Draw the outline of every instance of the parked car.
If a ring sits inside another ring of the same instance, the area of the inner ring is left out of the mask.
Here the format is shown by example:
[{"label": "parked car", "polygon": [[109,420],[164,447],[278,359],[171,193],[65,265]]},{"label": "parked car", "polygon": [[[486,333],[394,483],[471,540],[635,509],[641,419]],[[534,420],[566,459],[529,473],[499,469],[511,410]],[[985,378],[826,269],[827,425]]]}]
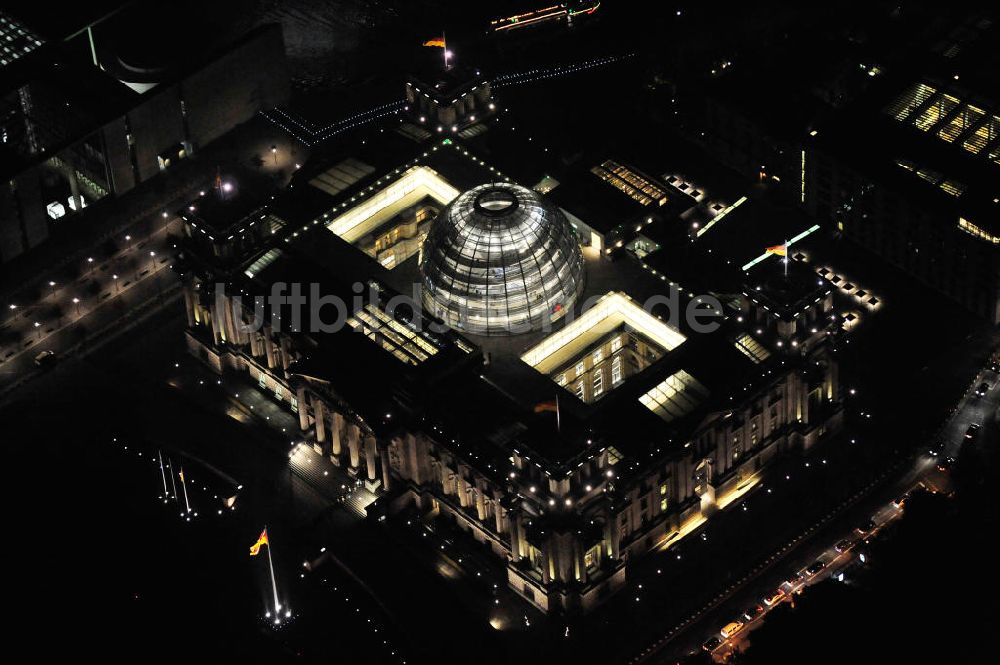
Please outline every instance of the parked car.
[{"label": "parked car", "polygon": [[823,562],[817,560],[811,564],[806,568],[806,572],[811,576],[813,576],[817,574],[825,568],[826,564]]},{"label": "parked car", "polygon": [[974,440],[978,434],[979,428],[980,430],[980,425],[975,423],[971,423],[965,433],[965,440]]},{"label": "parked car", "polygon": [[760,616],[764,613],[764,607],[759,604],[755,604],[743,612],[743,617],[749,622],[751,622]]},{"label": "parked car", "polygon": [[786,594],[780,587],[769,594],[765,595],[762,599],[763,603],[768,607],[772,607],[781,602],[784,598]]},{"label": "parked car", "polygon": [[985,397],[989,391],[991,387],[988,382],[982,382],[976,390],[976,394],[981,397]]},{"label": "parked car", "polygon": [[835,550],[839,553],[843,553],[851,549],[855,544],[856,540],[852,538],[845,538],[836,543]]},{"label": "parked car", "polygon": [[802,582],[805,577],[801,571],[795,573],[788,577],[785,581],[790,587],[794,587]]},{"label": "parked car", "polygon": [[712,636],[705,641],[702,645],[703,650],[710,653],[715,651],[722,643],[720,638],[716,636]]},{"label": "parked car", "polygon": [[735,635],[744,627],[744,623],[741,620],[737,619],[732,621],[722,628],[721,633],[723,638],[727,639]]},{"label": "parked car", "polygon": [[48,349],[37,354],[34,359],[35,366],[44,367],[52,364],[55,360],[56,356],[55,352]]},{"label": "parked car", "polygon": [[936,460],[936,466],[938,470],[943,472],[949,470],[953,466],[956,461],[954,457],[949,456],[945,455],[940,455]]},{"label": "parked car", "polygon": [[863,535],[869,534],[878,527],[874,521],[870,519],[855,529]]}]

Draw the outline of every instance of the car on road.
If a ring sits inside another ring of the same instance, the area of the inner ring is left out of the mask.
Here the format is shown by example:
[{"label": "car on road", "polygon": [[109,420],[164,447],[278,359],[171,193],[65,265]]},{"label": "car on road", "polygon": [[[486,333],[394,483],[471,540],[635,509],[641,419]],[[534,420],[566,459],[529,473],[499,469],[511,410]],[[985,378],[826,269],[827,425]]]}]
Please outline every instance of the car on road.
[{"label": "car on road", "polygon": [[968,427],[964,436],[966,440],[974,440],[978,434],[979,428],[980,430],[980,425],[976,423],[972,423]]},{"label": "car on road", "polygon": [[720,632],[723,638],[728,639],[738,633],[744,627],[744,623],[738,619],[736,619],[724,626]]},{"label": "car on road", "polygon": [[853,538],[844,538],[838,542],[835,546],[835,550],[839,553],[843,553],[851,549],[855,545],[857,541]]},{"label": "car on road", "polygon": [[990,370],[995,373],[1000,373],[1000,365],[997,361],[993,361],[990,365]]},{"label": "car on road", "polygon": [[936,468],[940,471],[944,472],[949,470],[955,463],[955,458],[950,456],[944,455],[940,455],[936,460]]},{"label": "car on road", "polygon": [[869,534],[878,527],[874,521],[870,519],[855,529],[863,535]]},{"label": "car on road", "polygon": [[819,560],[815,561],[806,568],[806,572],[811,576],[816,575],[826,567],[825,563]]},{"label": "car on road", "polygon": [[906,502],[909,498],[909,493],[907,492],[893,500],[892,503],[893,507],[900,509],[904,508]]},{"label": "car on road", "polygon": [[805,576],[800,570],[790,576],[785,580],[785,584],[786,584],[793,588],[797,585],[801,583]]},{"label": "car on road", "polygon": [[937,457],[944,453],[945,446],[944,442],[939,440],[933,444],[928,448],[928,452],[930,456]]},{"label": "car on road", "polygon": [[702,649],[710,653],[716,650],[722,643],[720,638],[716,636],[712,636],[705,641],[702,645]]},{"label": "car on road", "polygon": [[779,588],[764,596],[762,600],[765,605],[769,607],[773,607],[782,601],[786,595],[784,590]]},{"label": "car on road", "polygon": [[977,387],[976,392],[977,396],[984,397],[989,391],[991,387],[988,382],[983,382]]},{"label": "car on road", "polygon": [[55,361],[56,353],[50,350],[45,350],[37,354],[34,359],[34,364],[39,367],[44,367],[52,364]]},{"label": "car on road", "polygon": [[748,621],[746,622],[751,622],[760,616],[764,613],[764,607],[759,604],[755,604],[743,612],[743,617]]}]

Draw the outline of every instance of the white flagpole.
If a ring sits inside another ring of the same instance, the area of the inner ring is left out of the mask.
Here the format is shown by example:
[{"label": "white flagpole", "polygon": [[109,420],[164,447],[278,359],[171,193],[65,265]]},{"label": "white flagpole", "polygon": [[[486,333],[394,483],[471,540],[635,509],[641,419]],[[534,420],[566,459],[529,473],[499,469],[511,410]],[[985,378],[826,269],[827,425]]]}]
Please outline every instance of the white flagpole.
[{"label": "white flagpole", "polygon": [[[278,598],[273,562],[271,552],[270,535],[268,534],[267,548],[269,565],[273,594],[275,610],[275,623],[280,623],[280,604]],[[266,534],[266,525],[264,530]]]},{"label": "white flagpole", "polygon": [[444,44],[443,52],[444,64],[445,71],[447,71],[449,67],[448,56],[448,51],[447,46],[446,35],[444,31],[442,31],[442,40]]},{"label": "white flagpole", "polygon": [[183,474],[183,467],[181,467],[179,476],[181,480],[184,497],[185,500],[186,512],[190,514],[191,510],[188,498],[188,494],[186,490],[186,481]]},{"label": "white flagpole", "polygon": [[561,418],[559,396],[558,391],[556,394],[556,403],[557,425],[557,433],[561,433]]},{"label": "white flagpole", "polygon": [[172,462],[169,456],[167,462],[168,464],[169,474],[173,491],[172,498],[177,499],[176,484],[172,467]]},{"label": "white flagpole", "polygon": [[784,260],[784,275],[787,279],[789,258],[788,254],[789,248],[787,238],[784,244],[785,253]]},{"label": "white flagpole", "polygon": [[162,451],[158,449],[158,454],[159,466],[161,473],[161,477],[163,486],[164,494],[164,503],[168,500],[170,495],[167,488],[166,479],[166,474],[165,474],[162,456]]}]

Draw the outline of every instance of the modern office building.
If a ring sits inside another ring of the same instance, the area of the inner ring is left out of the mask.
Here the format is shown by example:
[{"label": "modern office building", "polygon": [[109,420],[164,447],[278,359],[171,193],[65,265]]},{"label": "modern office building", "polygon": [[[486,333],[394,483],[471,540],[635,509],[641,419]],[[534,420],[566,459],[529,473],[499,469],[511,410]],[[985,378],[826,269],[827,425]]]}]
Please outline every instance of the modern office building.
[{"label": "modern office building", "polygon": [[994,92],[999,82],[992,52],[999,30],[992,18],[969,17],[927,51],[919,51],[908,65],[874,77],[877,81],[866,94],[829,121],[816,127],[802,155],[802,200],[808,210],[863,247],[932,288],[947,295],[989,321],[1000,324],[1000,186],[1000,102]]},{"label": "modern office building", "polygon": [[[797,314],[816,289],[784,289],[770,295],[770,281],[745,286],[755,297],[706,319],[720,324],[711,333],[683,314],[704,306],[703,297],[685,294],[674,309],[662,293],[674,284],[627,261],[610,261],[578,234],[546,196],[520,187],[469,148],[449,138],[417,144],[388,139],[388,134],[345,155],[329,155],[304,166],[286,193],[251,217],[272,219],[273,234],[238,265],[219,262],[193,228],[177,265],[184,278],[188,348],[212,368],[254,383],[298,415],[302,440],[361,481],[378,498],[368,508],[371,515],[413,514],[454,524],[506,566],[510,588],[544,611],[586,612],[624,585],[630,565],[646,553],[672,545],[755,486],[779,460],[802,454],[837,432],[841,419],[837,366],[821,335],[800,348],[753,339],[773,297]],[[389,262],[371,254],[366,237],[383,237],[427,205],[441,212],[430,222],[421,257]],[[308,294],[314,284],[325,299],[318,323],[288,304],[256,310],[258,302],[277,288]],[[484,314],[482,326],[449,325],[457,297],[474,304],[503,286],[498,312]],[[550,325],[513,334],[512,319],[534,321],[536,314]],[[822,317],[806,313],[812,326],[824,328]],[[421,298],[421,283],[434,287]]]},{"label": "modern office building", "polygon": [[86,223],[85,209],[108,197],[120,196],[172,167],[262,110],[286,101],[289,89],[280,26],[265,26],[248,33],[234,43],[200,49],[187,44],[177,52],[150,47],[160,58],[157,65],[133,66],[113,49],[93,40],[94,23],[66,38],[44,41],[14,17],[1,14],[0,30],[7,45],[0,71],[0,175],[0,263],[6,262],[40,244],[51,234],[73,224]]}]

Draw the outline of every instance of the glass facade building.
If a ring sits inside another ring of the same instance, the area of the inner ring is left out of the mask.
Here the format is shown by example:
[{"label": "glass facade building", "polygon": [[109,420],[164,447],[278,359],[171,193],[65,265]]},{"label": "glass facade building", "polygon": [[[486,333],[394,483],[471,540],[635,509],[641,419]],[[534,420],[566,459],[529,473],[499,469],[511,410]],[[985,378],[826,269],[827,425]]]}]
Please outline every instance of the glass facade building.
[{"label": "glass facade building", "polygon": [[517,185],[491,183],[468,190],[452,201],[433,224],[423,245],[420,266],[423,282],[423,303],[426,310],[455,329],[482,335],[511,335],[539,329],[546,323],[560,319],[573,305],[584,286],[583,258],[573,228],[563,214],[534,191]]}]

